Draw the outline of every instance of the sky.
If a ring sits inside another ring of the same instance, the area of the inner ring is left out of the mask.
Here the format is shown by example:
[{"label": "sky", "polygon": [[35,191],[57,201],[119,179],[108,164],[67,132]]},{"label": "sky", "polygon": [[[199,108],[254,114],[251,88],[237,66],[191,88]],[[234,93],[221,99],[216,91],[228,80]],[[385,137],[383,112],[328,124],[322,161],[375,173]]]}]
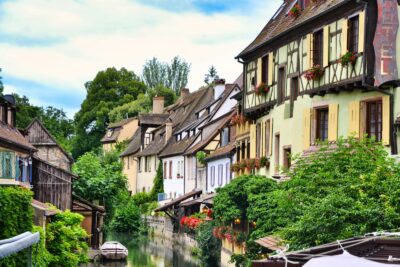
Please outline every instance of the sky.
[{"label": "sky", "polygon": [[6,93],[16,93],[27,96],[33,104],[41,106],[52,106],[63,109],[71,119],[86,96],[85,82],[92,80],[98,71],[111,67],[125,67],[140,76],[146,60],[156,57],[162,61],[169,62],[176,54],[191,64],[188,86],[192,92],[203,85],[204,76],[210,66],[215,65],[219,76],[232,83],[242,71],[242,65],[234,59],[258,34],[279,6],[282,0],[0,0],[0,66]]}]

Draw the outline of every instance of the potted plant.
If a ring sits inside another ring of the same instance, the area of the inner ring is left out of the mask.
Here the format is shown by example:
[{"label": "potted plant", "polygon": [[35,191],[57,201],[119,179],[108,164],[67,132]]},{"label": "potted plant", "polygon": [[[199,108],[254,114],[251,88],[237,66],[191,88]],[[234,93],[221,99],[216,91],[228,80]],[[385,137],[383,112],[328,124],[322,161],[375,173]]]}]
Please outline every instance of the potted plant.
[{"label": "potted plant", "polygon": [[349,64],[355,65],[357,58],[357,53],[353,52],[351,52],[347,51],[344,55],[342,55],[338,61],[341,65],[346,66]]},{"label": "potted plant", "polygon": [[255,89],[255,94],[258,95],[267,95],[269,91],[269,87],[264,83],[261,83],[257,85]]},{"label": "potted plant", "polygon": [[314,65],[314,66],[306,71],[304,75],[307,80],[310,81],[316,81],[320,79],[322,77],[324,73],[324,69],[319,65]]},{"label": "potted plant", "polygon": [[248,171],[250,171],[254,169],[255,167],[255,159],[248,159],[246,162],[246,167]]},{"label": "potted plant", "polygon": [[233,163],[230,168],[232,172],[238,172],[240,169],[239,163]]},{"label": "potted plant", "polygon": [[246,160],[242,160],[239,164],[239,169],[242,171],[244,171],[247,165]]},{"label": "potted plant", "polygon": [[297,4],[291,8],[289,12],[289,16],[294,17],[292,18],[296,18],[300,15],[301,11],[301,8],[299,4]]},{"label": "potted plant", "polygon": [[264,156],[260,158],[260,165],[261,167],[265,167],[269,168],[269,159],[266,157]]}]

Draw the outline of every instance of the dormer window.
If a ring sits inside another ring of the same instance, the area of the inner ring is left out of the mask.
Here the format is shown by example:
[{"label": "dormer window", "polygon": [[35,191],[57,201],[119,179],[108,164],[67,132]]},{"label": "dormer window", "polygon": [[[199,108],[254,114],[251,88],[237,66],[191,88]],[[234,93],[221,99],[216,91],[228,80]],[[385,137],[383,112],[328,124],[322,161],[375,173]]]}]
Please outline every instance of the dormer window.
[{"label": "dormer window", "polygon": [[223,147],[227,145],[228,145],[229,141],[230,141],[229,138],[229,129],[230,128],[226,127],[221,130],[221,147]]},{"label": "dormer window", "polygon": [[109,129],[107,132],[107,137],[111,137],[113,133],[113,129]]}]

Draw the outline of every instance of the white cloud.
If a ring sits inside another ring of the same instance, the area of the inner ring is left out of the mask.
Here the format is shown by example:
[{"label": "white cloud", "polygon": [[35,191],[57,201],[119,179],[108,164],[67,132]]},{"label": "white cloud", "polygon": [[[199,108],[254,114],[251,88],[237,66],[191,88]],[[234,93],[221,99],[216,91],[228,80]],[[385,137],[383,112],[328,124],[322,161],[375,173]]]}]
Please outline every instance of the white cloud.
[{"label": "white cloud", "polygon": [[[253,14],[231,13],[208,15],[191,11],[178,14],[126,0],[100,1],[99,0],[73,1],[21,0],[6,2],[3,6],[3,17],[0,22],[0,33],[14,36],[51,41],[49,45],[18,45],[9,40],[0,41],[0,60],[4,78],[7,82],[7,76],[28,80],[84,97],[85,92],[84,83],[93,78],[98,71],[111,66],[131,68],[139,75],[146,59],[154,57],[167,61],[177,54],[193,64],[189,78],[189,87],[193,90],[202,85],[204,75],[210,65],[216,66],[221,76],[232,82],[240,73],[243,67],[233,58],[252,41],[273,13],[280,0],[266,1],[257,5]],[[76,103],[76,110],[81,103]],[[28,95],[31,99],[36,96]]]}]

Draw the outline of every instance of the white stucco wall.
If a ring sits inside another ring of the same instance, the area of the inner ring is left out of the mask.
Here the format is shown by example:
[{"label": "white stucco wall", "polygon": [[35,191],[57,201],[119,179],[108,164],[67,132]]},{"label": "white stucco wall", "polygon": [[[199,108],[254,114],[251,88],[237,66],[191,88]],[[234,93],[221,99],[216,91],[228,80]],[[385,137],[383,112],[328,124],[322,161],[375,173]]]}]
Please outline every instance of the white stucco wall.
[{"label": "white stucco wall", "polygon": [[[215,192],[216,188],[222,187],[231,181],[232,174],[231,173],[230,168],[231,160],[228,158],[221,158],[223,159],[218,159],[211,161],[210,160],[207,164],[207,193],[214,192]],[[222,166],[222,177],[219,176],[219,166]],[[214,166],[215,172],[214,182],[213,180],[212,173],[212,169]]]},{"label": "white stucco wall", "polygon": [[185,192],[189,192],[196,188],[196,187],[199,188],[196,184],[196,164],[197,160],[195,156],[185,156]]},{"label": "white stucco wall", "polygon": [[[180,196],[184,194],[184,171],[184,156],[176,156],[174,157],[162,158],[163,164],[167,163],[166,169],[166,173],[164,181],[164,193],[166,193],[168,198],[172,198],[173,199]],[[172,162],[172,174],[171,179],[169,175],[170,171],[170,162]],[[178,172],[182,178],[177,178],[177,177]],[[178,165],[180,166],[181,170],[178,170]],[[182,163],[183,165],[180,164]]]},{"label": "white stucco wall", "polygon": [[233,90],[227,98],[220,107],[216,113],[213,117],[212,120],[214,120],[226,114],[231,111],[234,106],[235,106],[237,102],[235,99],[231,99],[232,96],[238,92],[239,91]]},{"label": "white stucco wall", "polygon": [[153,186],[153,182],[157,172],[158,162],[158,160],[155,155],[151,155],[153,156],[148,156],[148,160],[150,161],[149,166],[150,168],[146,173],[145,168],[145,162],[144,157],[141,157],[142,162],[141,163],[141,170],[140,172],[138,168],[137,179],[137,192],[143,192],[143,188],[145,192],[150,192]]}]

